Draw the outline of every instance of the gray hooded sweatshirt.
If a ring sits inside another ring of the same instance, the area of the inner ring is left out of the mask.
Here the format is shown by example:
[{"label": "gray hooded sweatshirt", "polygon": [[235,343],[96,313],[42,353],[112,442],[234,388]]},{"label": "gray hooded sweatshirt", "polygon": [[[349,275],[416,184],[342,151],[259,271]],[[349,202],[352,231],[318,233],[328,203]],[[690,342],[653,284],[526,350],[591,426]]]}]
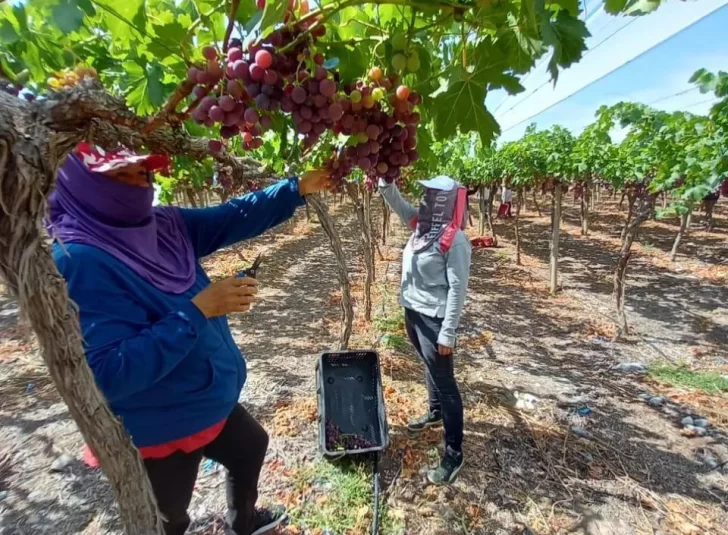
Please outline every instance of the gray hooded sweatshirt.
[{"label": "gray hooded sweatshirt", "polygon": [[[466,294],[471,260],[471,244],[464,232],[458,229],[448,251],[443,254],[439,241],[435,240],[431,245],[415,255],[412,236],[408,241],[403,252],[400,303],[404,307],[430,317],[443,318],[443,323],[436,343],[454,349],[456,340],[456,333]],[[395,185],[379,180],[379,191],[393,211],[397,214],[407,227],[418,214],[418,209],[405,200]]]}]

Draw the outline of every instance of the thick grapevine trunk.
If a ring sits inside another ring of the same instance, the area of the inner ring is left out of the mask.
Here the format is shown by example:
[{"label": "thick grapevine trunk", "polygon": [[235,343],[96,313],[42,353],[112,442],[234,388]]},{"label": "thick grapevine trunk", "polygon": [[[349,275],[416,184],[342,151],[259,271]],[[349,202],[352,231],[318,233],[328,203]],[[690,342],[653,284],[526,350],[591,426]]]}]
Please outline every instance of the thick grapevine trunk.
[{"label": "thick grapevine trunk", "polygon": [[372,215],[371,206],[372,192],[365,189],[363,192],[364,219],[368,242],[371,253],[371,281],[376,282],[376,272],[374,258],[374,250],[379,248],[377,244],[372,223]]},{"label": "thick grapevine trunk", "polygon": [[623,243],[627,232],[633,216],[634,210],[635,197],[633,193],[629,193],[627,194],[629,206],[628,207],[628,211],[624,225],[621,232],[620,238]]},{"label": "thick grapevine trunk", "polygon": [[675,262],[677,255],[679,246],[684,236],[688,231],[689,229],[692,216],[692,208],[689,208],[685,213],[681,214],[681,222],[680,227],[676,236],[674,242],[670,255],[670,261]]},{"label": "thick grapevine trunk", "polygon": [[52,118],[8,95],[0,93],[0,273],[36,334],[49,374],[85,440],[95,452],[116,496],[121,521],[127,535],[162,535],[162,525],[153,494],[142,460],[119,420],[114,415],[96,385],[85,358],[77,312],[67,293],[65,282],[59,273],[51,256],[42,220],[46,214],[46,200],[53,187],[57,170],[64,158],[83,137],[82,132],[58,133],[48,126]]},{"label": "thick grapevine trunk", "polygon": [[619,259],[615,270],[613,295],[615,300],[617,317],[617,337],[628,334],[628,328],[624,305],[625,305],[625,294],[627,266],[631,257],[631,248],[636,237],[641,224],[649,218],[653,212],[656,199],[654,195],[648,194],[640,198],[640,204],[636,215],[629,223],[621,246]]},{"label": "thick grapevine trunk", "polygon": [[479,236],[483,236],[485,232],[486,221],[485,196],[486,186],[479,186],[479,200],[478,204],[479,214]]},{"label": "thick grapevine trunk", "polygon": [[342,321],[342,327],[340,336],[339,349],[347,349],[351,335],[354,315],[346,258],[339,235],[333,220],[329,214],[326,205],[320,197],[314,196],[308,196],[307,200],[317,214],[320,223],[329,240],[336,259],[337,276],[339,280],[341,292]]},{"label": "thick grapevine trunk", "polygon": [[519,189],[517,193],[516,205],[515,218],[515,228],[516,250],[516,264],[521,266],[521,239],[520,230],[519,219],[521,208],[524,198],[522,189]]},{"label": "thick grapevine trunk", "polygon": [[357,184],[349,183],[346,187],[349,197],[353,203],[359,224],[363,258],[365,267],[365,278],[363,291],[364,315],[366,321],[371,321],[372,305],[371,289],[374,278],[374,252],[371,240],[371,235],[367,219],[364,200],[367,196],[367,191],[361,191],[363,199],[361,201],[356,190],[361,189]]},{"label": "thick grapevine trunk", "polygon": [[552,201],[552,232],[550,248],[550,291],[552,295],[556,294],[558,287],[558,267],[559,245],[561,215],[562,193],[562,186],[560,182],[555,182],[554,193]]},{"label": "thick grapevine trunk", "polygon": [[537,212],[538,217],[542,217],[542,213],[537,199],[536,192],[536,188],[532,188],[532,196],[533,202]]},{"label": "thick grapevine trunk", "polygon": [[590,181],[586,181],[583,186],[581,201],[581,236],[588,236],[589,230],[589,213],[590,205],[589,207],[590,199],[590,188],[591,186]]},{"label": "thick grapevine trunk", "polygon": [[386,245],[386,243],[389,226],[390,211],[388,206],[384,198],[382,196],[382,230],[381,239],[382,245]]},{"label": "thick grapevine trunk", "polygon": [[197,199],[195,198],[194,191],[191,187],[186,187],[185,190],[189,205],[194,208],[198,207]]}]

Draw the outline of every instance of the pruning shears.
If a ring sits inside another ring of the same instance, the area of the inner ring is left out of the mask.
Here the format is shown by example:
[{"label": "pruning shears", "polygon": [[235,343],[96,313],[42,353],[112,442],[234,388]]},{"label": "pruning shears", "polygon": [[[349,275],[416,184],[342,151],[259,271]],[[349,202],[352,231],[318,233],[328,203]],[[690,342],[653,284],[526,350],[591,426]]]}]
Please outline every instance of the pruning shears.
[{"label": "pruning shears", "polygon": [[257,276],[257,271],[262,261],[262,255],[258,253],[258,255],[251,266],[238,273],[237,277],[250,277],[255,279]]}]

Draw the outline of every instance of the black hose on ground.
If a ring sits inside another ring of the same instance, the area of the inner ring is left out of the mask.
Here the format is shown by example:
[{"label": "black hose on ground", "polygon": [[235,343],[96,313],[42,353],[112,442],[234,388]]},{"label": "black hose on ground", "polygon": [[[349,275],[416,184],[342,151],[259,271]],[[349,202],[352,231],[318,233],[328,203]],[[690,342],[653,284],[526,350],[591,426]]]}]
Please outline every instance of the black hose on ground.
[{"label": "black hose on ground", "polygon": [[380,452],[375,452],[373,459],[374,466],[373,467],[373,508],[372,535],[378,535],[379,519],[380,483],[379,463],[380,457]]}]

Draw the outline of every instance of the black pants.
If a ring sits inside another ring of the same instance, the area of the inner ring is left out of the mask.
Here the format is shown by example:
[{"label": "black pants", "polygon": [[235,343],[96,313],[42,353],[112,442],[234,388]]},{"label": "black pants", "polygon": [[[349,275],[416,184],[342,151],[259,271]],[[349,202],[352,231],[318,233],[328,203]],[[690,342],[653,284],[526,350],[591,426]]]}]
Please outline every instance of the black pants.
[{"label": "black pants", "polygon": [[160,510],[165,519],[165,535],[183,535],[191,522],[186,510],[190,503],[202,458],[207,457],[219,463],[227,469],[228,523],[237,535],[249,535],[253,530],[254,507],[258,496],[258,481],[268,445],[268,435],[261,425],[241,406],[237,405],[230,414],[222,431],[215,440],[203,448],[187,453],[180,451],[161,459],[148,459],[144,461]]},{"label": "black pants", "polygon": [[458,452],[462,451],[463,431],[463,405],[454,373],[453,356],[443,356],[439,354],[437,341],[443,319],[429,317],[409,309],[405,308],[405,324],[408,336],[425,366],[425,380],[428,392],[430,411],[440,413],[443,418],[446,445]]}]

